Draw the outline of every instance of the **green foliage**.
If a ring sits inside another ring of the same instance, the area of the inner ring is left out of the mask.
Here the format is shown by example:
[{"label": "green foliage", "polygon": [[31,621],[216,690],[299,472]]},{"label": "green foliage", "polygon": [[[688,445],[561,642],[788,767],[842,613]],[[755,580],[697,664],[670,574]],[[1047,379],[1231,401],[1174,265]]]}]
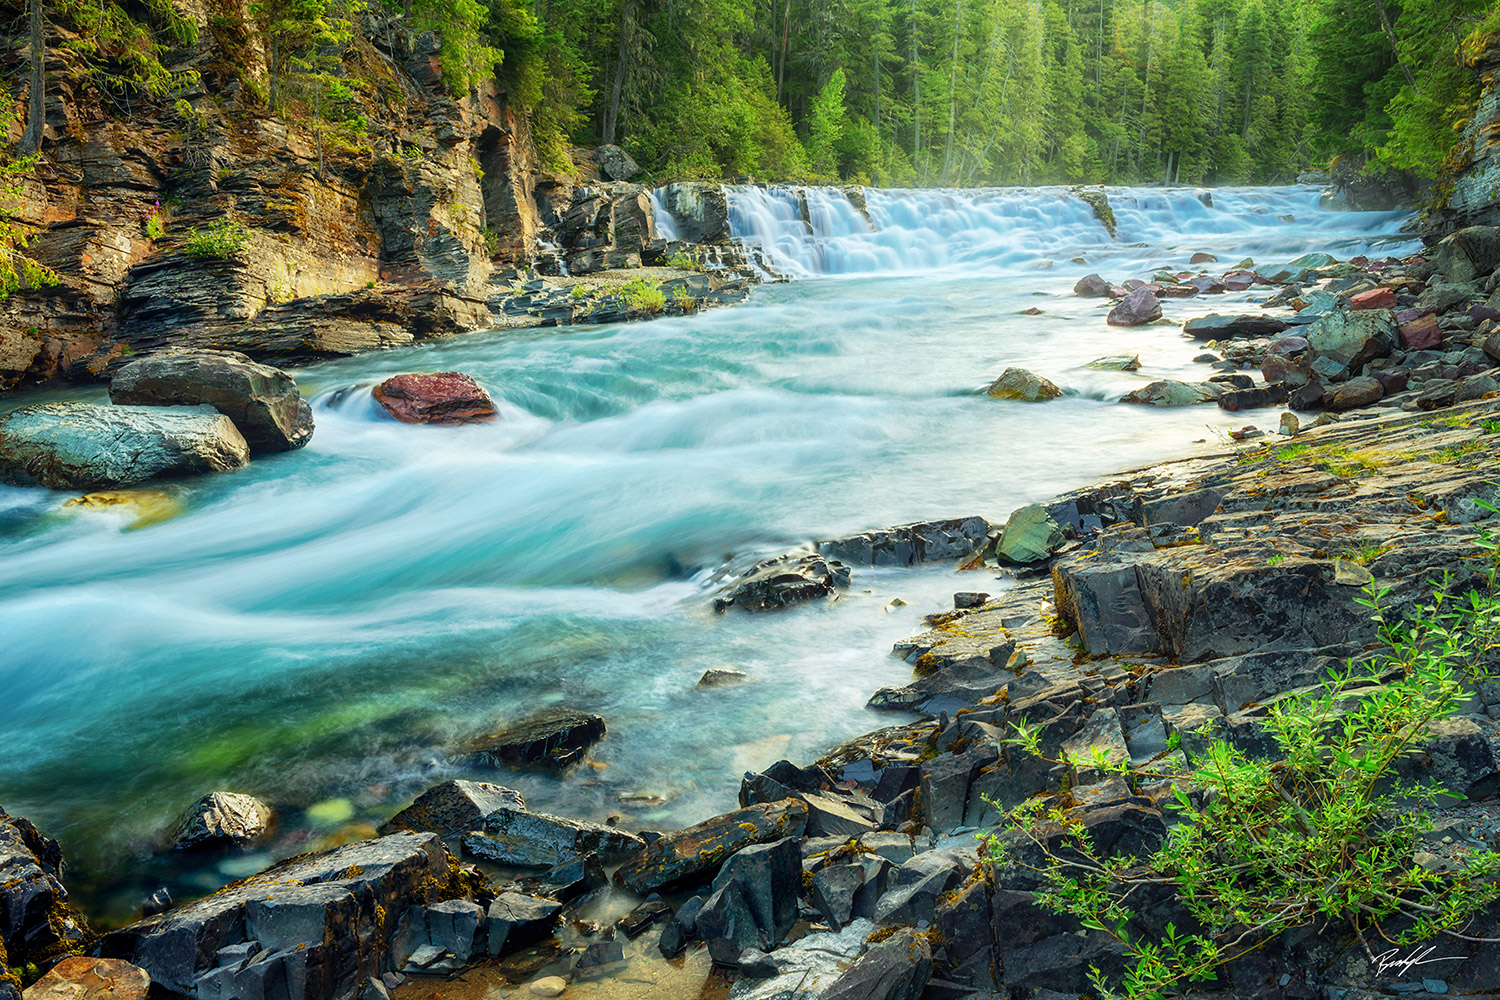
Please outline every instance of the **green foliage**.
[{"label": "green foliage", "polygon": [[140,13],[134,15],[114,0],[57,0],[46,5],[46,16],[73,29],[73,37],[66,37],[61,45],[78,58],[82,78],[115,96],[138,94],[161,97],[197,82],[199,74],[192,70],[172,72],[160,60],[167,47],[197,43],[198,29],[195,20],[179,13],[169,0],[151,0],[127,6]]},{"label": "green foliage", "polygon": [[148,217],[144,226],[145,233],[152,241],[161,239],[167,234],[167,223],[169,212],[158,202],[153,205],[152,212]]},{"label": "green foliage", "polygon": [[671,255],[666,262],[667,267],[683,270],[702,270],[694,255],[680,250]]},{"label": "green foliage", "polygon": [[628,309],[650,315],[658,314],[664,308],[666,300],[658,282],[643,278],[636,278],[626,283],[621,290],[621,295]]},{"label": "green foliage", "polygon": [[[33,237],[34,230],[15,219],[15,213],[23,193],[21,178],[32,170],[38,160],[38,156],[16,157],[11,156],[11,146],[7,143],[0,150],[0,302],[22,287],[39,287],[57,285],[60,279],[54,271],[34,259],[25,252]],[[0,137],[7,136],[20,116],[14,105],[0,105]]]},{"label": "green foliage", "polygon": [[189,230],[182,247],[183,252],[191,256],[203,258],[230,259],[240,254],[248,243],[250,233],[248,227],[238,221],[222,218],[201,229],[194,227]]},{"label": "green foliage", "polygon": [[[1444,587],[1401,622],[1386,617],[1381,592],[1368,600],[1386,655],[1333,673],[1317,693],[1285,695],[1270,706],[1263,724],[1278,749],[1276,762],[1254,759],[1222,739],[1206,739],[1189,772],[1146,775],[1172,779],[1178,823],[1152,857],[1104,856],[1074,817],[1040,796],[1012,812],[1015,828],[1047,857],[1042,906],[1077,917],[1084,928],[1108,933],[1124,945],[1129,965],[1120,987],[1128,997],[1160,998],[1190,983],[1212,980],[1219,966],[1262,946],[1283,932],[1326,922],[1349,927],[1364,941],[1373,934],[1402,946],[1460,930],[1476,913],[1500,897],[1500,854],[1470,852],[1455,872],[1435,873],[1413,862],[1442,789],[1428,783],[1397,787],[1396,766],[1421,748],[1430,724],[1455,714],[1467,700],[1469,687],[1486,676],[1485,660],[1500,633],[1500,601],[1496,595],[1496,541],[1486,534],[1479,543],[1490,557],[1487,585],[1455,598]],[[1131,891],[1154,884],[1173,885],[1180,910],[1202,929],[1184,935],[1168,923],[1160,940],[1144,937],[1135,930]],[[1020,723],[1009,745],[1042,756],[1036,729]],[[1099,755],[1070,763],[1123,772],[1131,769]],[[1114,994],[1095,969],[1095,984],[1102,996]],[[998,837],[987,842],[992,857],[1001,851]]]},{"label": "green foliage", "polygon": [[836,70],[814,100],[808,114],[808,139],[806,146],[811,168],[818,176],[837,176],[837,148],[843,139],[847,113],[844,104],[846,77],[842,68]]}]

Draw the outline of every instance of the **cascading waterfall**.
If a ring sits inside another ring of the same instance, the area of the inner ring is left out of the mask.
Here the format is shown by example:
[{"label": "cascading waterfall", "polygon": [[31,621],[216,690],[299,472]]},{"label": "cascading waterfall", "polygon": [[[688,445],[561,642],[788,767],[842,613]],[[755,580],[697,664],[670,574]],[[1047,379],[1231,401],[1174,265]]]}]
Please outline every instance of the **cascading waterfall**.
[{"label": "cascading waterfall", "polygon": [[1166,188],[1106,188],[1118,227],[1113,239],[1090,205],[1063,187],[956,190],[865,190],[863,211],[843,188],[726,186],[732,235],[743,244],[759,249],[778,270],[791,277],[928,272],[950,268],[980,273],[1048,268],[1083,256],[1085,263],[1130,252],[1132,244],[1149,243],[1158,248],[1233,252],[1235,258],[1293,250],[1305,244],[1310,233],[1327,233],[1336,248],[1364,249],[1363,235],[1388,234],[1403,213],[1334,213],[1321,208],[1317,187],[1220,189]]},{"label": "cascading waterfall", "polygon": [[657,236],[662,239],[670,242],[680,239],[675,219],[667,205],[665,188],[653,188],[650,193],[650,197]]}]

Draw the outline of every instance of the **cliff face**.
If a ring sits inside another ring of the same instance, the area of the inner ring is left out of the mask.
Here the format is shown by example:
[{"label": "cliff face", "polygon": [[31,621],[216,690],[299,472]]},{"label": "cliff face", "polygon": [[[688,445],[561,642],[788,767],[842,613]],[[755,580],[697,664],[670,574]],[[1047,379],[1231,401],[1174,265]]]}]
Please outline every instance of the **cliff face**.
[{"label": "cliff face", "polygon": [[1433,242],[1461,228],[1477,225],[1500,226],[1500,40],[1495,40],[1474,58],[1473,64],[1483,84],[1473,116],[1462,132],[1459,146],[1450,159],[1439,205],[1430,211],[1424,222],[1422,233],[1424,239]]},{"label": "cliff face", "polygon": [[[27,185],[17,216],[41,231],[30,252],[63,278],[56,287],[21,292],[0,304],[0,386],[98,377],[120,359],[170,344],[239,349],[258,357],[295,361],[361,350],[476,327],[488,320],[489,281],[498,269],[532,258],[542,229],[537,202],[540,184],[545,205],[571,202],[571,179],[542,172],[526,123],[492,83],[456,101],[447,94],[438,70],[439,39],[402,32],[400,23],[364,15],[343,66],[360,85],[369,131],[350,142],[268,113],[249,91],[265,74],[265,59],[241,0],[214,5],[228,14],[179,0],[176,8],[199,23],[199,42],[164,54],[169,70],[197,69],[202,80],[189,92],[127,109],[88,84],[67,43],[76,41],[66,25],[50,25],[44,159]],[[189,256],[182,248],[188,230],[227,216],[247,227],[243,251],[225,258]],[[25,48],[11,44],[6,71],[11,80],[24,78]],[[147,224],[157,210],[167,219],[166,232],[153,239]]]}]

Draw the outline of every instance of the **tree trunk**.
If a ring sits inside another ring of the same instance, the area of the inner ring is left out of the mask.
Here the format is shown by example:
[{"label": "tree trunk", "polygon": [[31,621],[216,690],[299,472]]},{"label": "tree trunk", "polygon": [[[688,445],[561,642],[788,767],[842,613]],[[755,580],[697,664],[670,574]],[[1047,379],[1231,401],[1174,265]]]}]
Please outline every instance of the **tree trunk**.
[{"label": "tree trunk", "polygon": [[1384,0],[1374,0],[1375,5],[1383,31],[1392,50],[1395,60],[1401,68],[1408,83],[1415,92],[1420,93],[1417,83],[1409,66],[1402,60],[1398,45],[1398,40],[1388,15]]},{"label": "tree trunk", "polygon": [[23,156],[28,156],[40,151],[45,115],[45,81],[44,72],[45,52],[41,0],[30,0],[29,7],[30,62],[29,107],[27,124],[20,143],[19,153]]},{"label": "tree trunk", "polygon": [[602,136],[604,145],[614,144],[619,109],[623,88],[626,62],[629,0],[620,0],[620,14],[619,39],[614,79],[612,83],[609,107]]},{"label": "tree trunk", "polygon": [[874,92],[873,125],[878,140],[880,134],[880,120],[881,86],[880,65],[878,45],[872,44],[872,50],[874,66]]}]

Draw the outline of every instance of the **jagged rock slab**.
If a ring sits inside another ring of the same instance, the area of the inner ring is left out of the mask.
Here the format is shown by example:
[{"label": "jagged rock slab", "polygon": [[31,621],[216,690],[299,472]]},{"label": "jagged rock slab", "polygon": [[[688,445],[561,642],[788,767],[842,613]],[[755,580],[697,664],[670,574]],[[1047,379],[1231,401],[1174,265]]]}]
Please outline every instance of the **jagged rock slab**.
[{"label": "jagged rock slab", "polygon": [[463,839],[464,850],[474,857],[504,865],[551,868],[593,853],[608,862],[635,852],[644,845],[640,837],[612,827],[527,811],[522,807],[500,804],[486,815],[482,830],[466,834]]},{"label": "jagged rock slab", "polygon": [[272,810],[261,800],[245,794],[219,791],[206,795],[183,812],[175,822],[170,838],[171,847],[176,850],[205,849],[248,846],[267,836],[275,819]]},{"label": "jagged rock slab", "polygon": [[821,553],[847,563],[875,566],[888,565],[909,566],[928,561],[960,559],[970,556],[984,546],[990,529],[987,521],[981,516],[921,522],[868,532],[817,543]]},{"label": "jagged rock slab", "polygon": [[664,835],[624,862],[615,874],[615,883],[641,896],[668,887],[709,879],[731,855],[749,846],[802,835],[807,819],[807,806],[795,798],[777,802],[757,804],[708,820],[689,828]]},{"label": "jagged rock slab", "polygon": [[841,562],[818,555],[797,555],[793,554],[759,563],[733,583],[714,603],[715,610],[722,611],[734,606],[749,611],[772,610],[811,600],[830,597],[850,583],[850,571]]},{"label": "jagged rock slab", "polygon": [[42,835],[29,820],[8,814],[0,808],[0,968],[7,964],[20,968],[28,964],[38,964],[79,947],[88,937],[87,925],[72,909],[62,880],[63,854],[57,842]]},{"label": "jagged rock slab", "polygon": [[470,741],[459,749],[456,760],[478,766],[539,767],[557,769],[565,768],[581,759],[584,751],[606,735],[606,725],[601,717],[587,713],[567,710],[548,713]]},{"label": "jagged rock slab", "polygon": [[503,807],[526,808],[521,793],[503,786],[459,779],[448,781],[429,789],[379,829],[382,834],[406,830],[435,833],[442,835],[479,828],[490,813]]}]

